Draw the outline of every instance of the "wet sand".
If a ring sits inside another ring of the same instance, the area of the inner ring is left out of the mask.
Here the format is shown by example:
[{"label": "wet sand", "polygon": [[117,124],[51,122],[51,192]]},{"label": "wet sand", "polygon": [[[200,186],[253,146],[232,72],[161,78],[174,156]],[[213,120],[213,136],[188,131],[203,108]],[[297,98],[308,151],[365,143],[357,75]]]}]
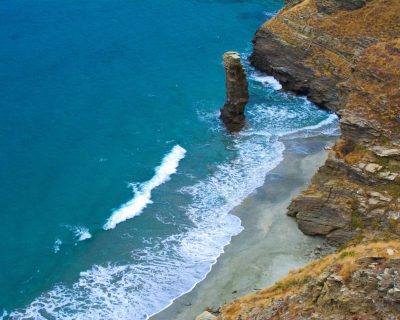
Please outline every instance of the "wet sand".
[{"label": "wet sand", "polygon": [[323,147],[334,144],[334,137],[323,137],[303,138],[284,140],[286,148],[283,161],[273,170],[267,174],[263,187],[259,188],[238,207],[232,212],[240,217],[244,230],[238,235],[234,237],[205,279],[201,282],[190,292],[176,299],[172,305],[151,318],[151,320],[191,320],[209,307],[214,308],[243,295],[268,286],[272,284],[290,270],[301,267],[313,258],[313,250],[322,243],[322,239],[314,237],[305,236],[297,227],[296,221],[285,214],[292,198],[305,189],[313,175],[326,159],[327,153]]}]

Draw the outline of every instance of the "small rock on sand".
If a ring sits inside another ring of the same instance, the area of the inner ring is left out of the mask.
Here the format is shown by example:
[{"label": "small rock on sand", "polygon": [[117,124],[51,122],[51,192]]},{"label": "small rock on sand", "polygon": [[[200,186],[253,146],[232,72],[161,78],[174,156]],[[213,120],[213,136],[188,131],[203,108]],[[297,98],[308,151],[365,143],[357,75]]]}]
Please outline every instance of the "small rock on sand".
[{"label": "small rock on sand", "polygon": [[206,311],[204,312],[198,316],[197,316],[195,320],[214,320],[218,318],[209,312],[207,311]]}]

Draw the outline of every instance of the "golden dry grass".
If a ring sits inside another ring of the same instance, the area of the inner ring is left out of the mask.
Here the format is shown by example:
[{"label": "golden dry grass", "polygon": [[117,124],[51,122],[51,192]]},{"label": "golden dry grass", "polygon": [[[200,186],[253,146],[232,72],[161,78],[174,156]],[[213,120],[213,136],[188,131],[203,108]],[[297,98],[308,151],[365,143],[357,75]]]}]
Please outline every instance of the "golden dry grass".
[{"label": "golden dry grass", "polygon": [[400,241],[389,241],[387,242],[379,242],[350,246],[340,251],[310,263],[304,268],[290,272],[289,275],[284,278],[271,287],[254,294],[250,294],[232,302],[221,309],[221,314],[220,318],[224,320],[238,320],[240,315],[245,317],[251,310],[258,307],[263,308],[271,304],[274,300],[283,298],[290,295],[294,295],[300,292],[308,281],[316,278],[329,268],[335,266],[339,275],[345,280],[356,270],[358,266],[356,261],[361,258],[370,257],[383,257],[389,259],[396,259],[400,258]]}]

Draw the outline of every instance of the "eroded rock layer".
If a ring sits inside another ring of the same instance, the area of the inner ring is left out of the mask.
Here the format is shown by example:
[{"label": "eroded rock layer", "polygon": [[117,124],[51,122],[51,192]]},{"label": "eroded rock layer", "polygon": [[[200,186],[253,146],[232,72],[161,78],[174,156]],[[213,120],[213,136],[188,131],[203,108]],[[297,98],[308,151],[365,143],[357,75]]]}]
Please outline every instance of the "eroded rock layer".
[{"label": "eroded rock layer", "polygon": [[315,176],[309,189],[293,201],[289,209],[289,214],[297,218],[300,229],[306,234],[327,236],[332,242],[343,243],[357,235],[369,238],[386,236],[399,237],[400,192],[400,0],[289,0],[287,6],[274,18],[261,27],[256,34],[251,62],[255,67],[275,76],[287,90],[307,95],[313,102],[340,115],[341,138],[330,153],[328,161]]}]

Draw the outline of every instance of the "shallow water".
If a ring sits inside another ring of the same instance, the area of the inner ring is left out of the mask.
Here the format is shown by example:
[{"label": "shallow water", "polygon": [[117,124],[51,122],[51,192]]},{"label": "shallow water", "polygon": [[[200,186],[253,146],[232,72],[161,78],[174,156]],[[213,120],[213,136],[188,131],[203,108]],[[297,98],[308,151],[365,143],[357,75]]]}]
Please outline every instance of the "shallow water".
[{"label": "shallow water", "polygon": [[83,2],[49,1],[32,2],[7,0],[0,3],[4,16],[0,24],[2,43],[0,47],[0,151],[0,204],[1,208],[0,245],[0,309],[17,319],[26,316],[50,319],[143,319],[163,308],[203,278],[230,239],[242,229],[240,220],[228,212],[263,183],[265,174],[282,160],[284,145],[277,139],[283,135],[333,134],[336,129],[336,118],[318,109],[305,99],[282,93],[274,80],[249,68],[251,98],[246,129],[240,135],[228,135],[220,125],[217,112],[224,101],[224,76],[221,58],[223,51],[238,50],[246,58],[251,48],[250,41],[257,27],[283,5],[281,1],[87,1]]}]

